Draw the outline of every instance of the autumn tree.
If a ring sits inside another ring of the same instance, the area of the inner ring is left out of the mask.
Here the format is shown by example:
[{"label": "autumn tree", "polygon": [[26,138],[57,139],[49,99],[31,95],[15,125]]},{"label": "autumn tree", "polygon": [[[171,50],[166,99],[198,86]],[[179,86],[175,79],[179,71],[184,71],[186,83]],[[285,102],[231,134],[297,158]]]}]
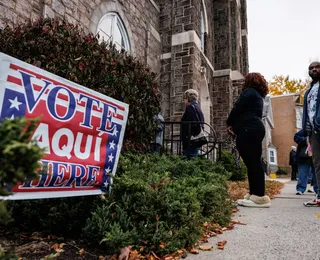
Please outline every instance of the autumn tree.
[{"label": "autumn tree", "polygon": [[273,78],[269,83],[269,90],[270,94],[274,96],[279,95],[293,93],[299,93],[301,98],[300,100],[303,100],[304,95],[309,86],[310,82],[307,80],[302,81],[301,79],[297,80],[298,79],[292,79],[288,76],[277,75],[273,77]]}]

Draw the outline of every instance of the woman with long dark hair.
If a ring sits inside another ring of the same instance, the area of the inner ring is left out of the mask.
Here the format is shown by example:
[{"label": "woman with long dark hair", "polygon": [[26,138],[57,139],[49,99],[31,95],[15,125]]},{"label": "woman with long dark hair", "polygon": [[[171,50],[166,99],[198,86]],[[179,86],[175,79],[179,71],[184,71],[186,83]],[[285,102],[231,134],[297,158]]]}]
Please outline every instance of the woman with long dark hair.
[{"label": "woman with long dark hair", "polygon": [[265,135],[265,129],[262,119],[264,97],[269,93],[267,83],[263,76],[259,73],[250,73],[245,77],[245,81],[242,92],[235,104],[227,120],[228,131],[234,133],[236,136],[236,143],[237,149],[247,168],[249,187],[249,193],[245,195],[244,199],[237,201],[238,205],[250,207],[270,207],[270,198],[265,195],[265,177],[261,161],[262,151],[262,141]]}]

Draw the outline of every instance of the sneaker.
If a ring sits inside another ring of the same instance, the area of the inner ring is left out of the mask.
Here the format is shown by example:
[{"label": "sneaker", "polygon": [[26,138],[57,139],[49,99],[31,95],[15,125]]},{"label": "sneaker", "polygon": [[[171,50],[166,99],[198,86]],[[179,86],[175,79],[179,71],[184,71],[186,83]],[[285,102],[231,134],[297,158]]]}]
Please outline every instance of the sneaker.
[{"label": "sneaker", "polygon": [[258,208],[268,208],[271,206],[270,199],[268,196],[264,196],[260,197],[255,195],[251,195],[249,199],[246,199],[238,200],[237,203],[239,206],[251,207]]},{"label": "sneaker", "polygon": [[296,195],[303,195],[303,193],[299,191],[298,192],[297,190]]},{"label": "sneaker", "polygon": [[249,199],[251,195],[248,193],[244,196],[244,199],[248,200]]},{"label": "sneaker", "polygon": [[314,198],[316,199],[313,199],[303,203],[305,206],[319,206],[320,208],[320,199]]},{"label": "sneaker", "polygon": [[309,193],[313,193],[314,191],[312,189],[311,184],[308,184],[307,187],[307,192]]}]

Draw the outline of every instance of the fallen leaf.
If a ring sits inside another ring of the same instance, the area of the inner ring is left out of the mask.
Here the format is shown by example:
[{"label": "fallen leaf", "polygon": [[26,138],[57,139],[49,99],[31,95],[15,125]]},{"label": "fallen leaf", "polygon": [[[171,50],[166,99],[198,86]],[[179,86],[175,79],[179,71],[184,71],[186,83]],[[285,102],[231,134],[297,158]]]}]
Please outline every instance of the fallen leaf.
[{"label": "fallen leaf", "polygon": [[217,242],[218,249],[224,249],[224,245],[228,242],[226,240],[222,240],[224,241]]},{"label": "fallen leaf", "polygon": [[316,218],[320,218],[320,214],[317,214]]},{"label": "fallen leaf", "polygon": [[100,255],[98,259],[99,260],[105,260],[105,257]]},{"label": "fallen leaf", "polygon": [[165,247],[165,243],[164,242],[160,242],[160,246],[163,250]]},{"label": "fallen leaf", "polygon": [[84,255],[85,254],[85,250],[84,249],[80,249],[78,253],[81,255]]},{"label": "fallen leaf", "polygon": [[217,234],[223,234],[223,231],[220,229],[216,229],[215,232]]},{"label": "fallen leaf", "polygon": [[239,211],[237,208],[235,208],[231,210],[233,211],[231,212],[235,213]]},{"label": "fallen leaf", "polygon": [[58,243],[54,243],[56,244],[51,245],[51,249],[56,250],[59,248],[59,244]]},{"label": "fallen leaf", "polygon": [[244,225],[248,225],[246,223],[242,222],[239,220],[232,220],[231,223],[235,224]]},{"label": "fallen leaf", "polygon": [[228,229],[229,228],[226,227],[222,228],[222,231],[227,231]]},{"label": "fallen leaf", "polygon": [[140,246],[139,251],[142,252],[145,250],[145,246]]},{"label": "fallen leaf", "polygon": [[218,249],[223,250],[224,249],[224,245],[228,242],[225,240],[224,240],[220,242],[217,242]]},{"label": "fallen leaf", "polygon": [[211,251],[213,248],[212,244],[211,246],[199,246],[199,249],[203,251]]},{"label": "fallen leaf", "polygon": [[199,251],[194,248],[192,248],[192,250],[191,248],[189,252],[192,254],[199,254]]}]

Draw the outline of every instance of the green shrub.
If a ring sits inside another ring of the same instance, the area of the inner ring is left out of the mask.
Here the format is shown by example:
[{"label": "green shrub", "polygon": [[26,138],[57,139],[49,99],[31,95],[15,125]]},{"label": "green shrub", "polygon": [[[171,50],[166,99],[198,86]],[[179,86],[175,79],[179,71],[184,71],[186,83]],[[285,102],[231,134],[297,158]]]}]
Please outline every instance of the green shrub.
[{"label": "green shrub", "polygon": [[[202,234],[201,226],[206,221],[212,221],[223,225],[228,222],[230,213],[226,180],[228,175],[224,168],[202,159],[188,160],[183,160],[178,157],[166,157],[138,155],[121,156],[118,171],[118,176],[115,178],[111,194],[107,196],[103,204],[99,205],[87,222],[84,232],[86,240],[95,243],[101,242],[111,254],[119,248],[127,245],[144,246],[145,252],[154,251],[160,255],[164,255],[196,242]],[[164,242],[165,248],[161,247]]]},{"label": "green shrub", "polygon": [[277,175],[288,175],[289,173],[289,172],[288,168],[280,168],[280,166],[276,172]]},{"label": "green shrub", "polygon": [[9,227],[18,231],[16,232],[33,232],[35,231],[44,232],[48,234],[53,234],[66,237],[77,237],[82,233],[82,229],[85,225],[86,221],[91,215],[91,211],[95,202],[98,201],[97,196],[89,196],[85,197],[74,197],[68,198],[46,199],[33,200],[11,201],[8,202],[8,207],[14,220]]},{"label": "green shrub", "polygon": [[102,247],[112,253],[117,252],[119,248],[128,245],[135,245],[138,250],[141,246],[145,247],[145,252],[153,251],[160,255],[164,255],[196,242],[202,234],[202,224],[206,221],[210,221],[224,225],[230,220],[229,196],[227,190],[227,178],[231,175],[219,164],[215,164],[205,159],[184,160],[178,157],[138,155],[129,154],[120,158],[117,172],[110,196],[105,194],[105,199],[101,200],[95,196],[27,201],[9,201],[9,207],[15,220],[10,228],[18,232],[43,232],[66,237],[80,237],[95,246],[100,243]]},{"label": "green shrub", "polygon": [[117,51],[114,46],[108,45],[105,43],[99,44],[98,38],[91,34],[87,35],[79,28],[69,23],[50,20],[41,20],[32,24],[20,25],[14,28],[6,27],[0,30],[0,51],[16,58],[44,69],[52,73],[126,103],[130,105],[129,115],[125,134],[124,149],[136,149],[140,151],[146,149],[154,135],[154,127],[152,123],[153,116],[157,114],[159,109],[160,101],[158,86],[155,81],[155,74],[131,56]]},{"label": "green shrub", "polygon": [[[19,182],[23,182],[26,178],[33,179],[36,175],[36,169],[40,167],[39,161],[43,154],[43,152],[35,142],[31,141],[32,134],[36,126],[36,120],[30,120],[18,118],[11,120],[7,119],[3,120],[0,124],[0,196],[6,196],[10,194],[8,190]],[[6,208],[6,202],[0,200],[0,224],[6,224],[11,220]]]},{"label": "green shrub", "polygon": [[247,177],[247,169],[245,165],[241,159],[239,159],[241,167],[242,168],[238,168],[235,162],[235,155],[228,151],[223,151],[222,154],[221,159],[219,160],[222,165],[227,171],[231,173],[231,175],[229,179],[233,181],[238,181],[245,180]]}]

